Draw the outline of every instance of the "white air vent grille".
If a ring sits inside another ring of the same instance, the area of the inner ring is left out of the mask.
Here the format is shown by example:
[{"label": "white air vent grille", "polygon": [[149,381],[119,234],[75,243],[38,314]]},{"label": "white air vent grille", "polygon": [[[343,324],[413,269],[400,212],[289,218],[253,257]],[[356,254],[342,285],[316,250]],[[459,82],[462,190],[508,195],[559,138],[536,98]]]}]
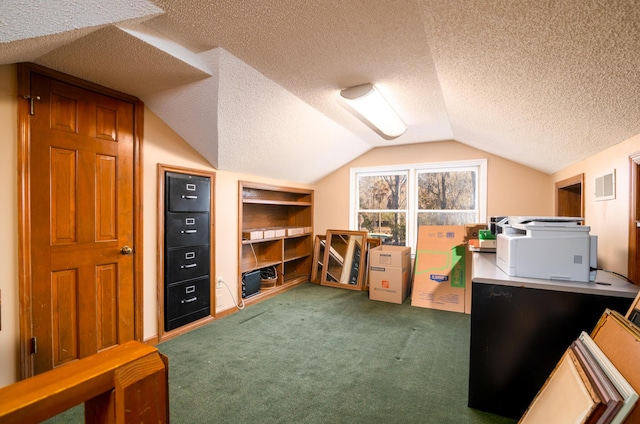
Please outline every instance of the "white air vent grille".
[{"label": "white air vent grille", "polygon": [[610,173],[596,178],[595,181],[595,200],[599,201],[615,199],[615,170]]}]

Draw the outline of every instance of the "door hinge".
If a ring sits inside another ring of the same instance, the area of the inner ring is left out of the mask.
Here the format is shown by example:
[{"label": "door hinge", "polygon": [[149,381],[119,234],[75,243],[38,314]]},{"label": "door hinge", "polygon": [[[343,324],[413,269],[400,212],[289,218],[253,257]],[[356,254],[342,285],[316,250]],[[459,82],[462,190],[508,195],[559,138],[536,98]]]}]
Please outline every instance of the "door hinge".
[{"label": "door hinge", "polygon": [[30,115],[34,115],[35,114],[34,109],[34,101],[36,100],[40,100],[40,96],[37,96],[23,95],[23,98],[29,101],[29,111]]},{"label": "door hinge", "polygon": [[31,340],[31,354],[37,354],[37,339],[36,337],[32,337]]}]

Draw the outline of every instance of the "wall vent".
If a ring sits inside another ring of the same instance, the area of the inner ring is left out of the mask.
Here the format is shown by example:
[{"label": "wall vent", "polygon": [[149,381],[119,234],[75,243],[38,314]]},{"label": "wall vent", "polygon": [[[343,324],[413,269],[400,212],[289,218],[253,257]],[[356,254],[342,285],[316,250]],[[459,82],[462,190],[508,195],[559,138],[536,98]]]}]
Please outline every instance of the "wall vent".
[{"label": "wall vent", "polygon": [[612,172],[596,178],[595,181],[595,200],[598,201],[610,200],[615,199],[615,169]]}]

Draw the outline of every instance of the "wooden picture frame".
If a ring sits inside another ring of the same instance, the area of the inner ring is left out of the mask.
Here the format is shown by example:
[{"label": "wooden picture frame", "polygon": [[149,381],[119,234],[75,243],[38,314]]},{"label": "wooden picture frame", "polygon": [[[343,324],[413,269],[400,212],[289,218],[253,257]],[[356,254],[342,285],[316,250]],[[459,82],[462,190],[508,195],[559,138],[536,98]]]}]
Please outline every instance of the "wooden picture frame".
[{"label": "wooden picture frame", "polygon": [[327,230],[321,275],[321,285],[361,291],[363,289],[366,263],[367,239],[367,231],[336,230]]},{"label": "wooden picture frame", "polygon": [[363,286],[363,290],[368,291],[370,286],[369,282],[370,278],[369,273],[369,253],[371,249],[382,245],[382,239],[376,238],[367,238],[366,259],[364,284]]},{"label": "wooden picture frame", "polygon": [[316,284],[321,284],[321,278],[323,265],[326,236],[324,235],[316,235],[314,241],[311,273],[310,282]]}]

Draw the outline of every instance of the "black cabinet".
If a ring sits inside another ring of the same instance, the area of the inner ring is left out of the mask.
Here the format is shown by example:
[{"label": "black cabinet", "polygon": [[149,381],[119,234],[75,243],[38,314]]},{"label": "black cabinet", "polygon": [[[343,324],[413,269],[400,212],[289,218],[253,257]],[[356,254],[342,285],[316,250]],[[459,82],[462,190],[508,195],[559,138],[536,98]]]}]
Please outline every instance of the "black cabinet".
[{"label": "black cabinet", "polygon": [[174,173],[167,173],[167,186],[168,209],[175,212],[193,212],[197,211],[206,212],[210,212],[210,179],[206,177],[197,176]]},{"label": "black cabinet", "polygon": [[617,277],[599,272],[594,283],[569,282],[510,277],[495,267],[495,254],[473,254],[473,266],[468,407],[516,419],[520,418],[545,382],[569,345],[584,331],[590,332],[607,308],[623,313],[627,311],[637,292],[637,287]]},{"label": "black cabinet", "polygon": [[166,239],[167,247],[179,247],[184,246],[207,245],[209,242],[209,213],[205,212],[167,212],[165,221],[166,231]]},{"label": "black cabinet", "polygon": [[210,288],[209,277],[205,276],[194,280],[183,281],[173,284],[168,285],[166,296],[168,307],[165,311],[165,317],[166,327],[170,329],[176,328],[209,315],[210,307]]},{"label": "black cabinet", "polygon": [[202,245],[198,246],[192,246],[169,249],[165,257],[166,267],[165,279],[167,283],[171,284],[179,281],[191,279],[209,275],[210,269],[210,254],[208,245]]},{"label": "black cabinet", "polygon": [[164,280],[165,290],[164,297],[165,331],[169,331],[204,317],[209,316],[211,312],[210,297],[210,228],[211,180],[207,177],[166,171],[165,175],[164,248]]}]

